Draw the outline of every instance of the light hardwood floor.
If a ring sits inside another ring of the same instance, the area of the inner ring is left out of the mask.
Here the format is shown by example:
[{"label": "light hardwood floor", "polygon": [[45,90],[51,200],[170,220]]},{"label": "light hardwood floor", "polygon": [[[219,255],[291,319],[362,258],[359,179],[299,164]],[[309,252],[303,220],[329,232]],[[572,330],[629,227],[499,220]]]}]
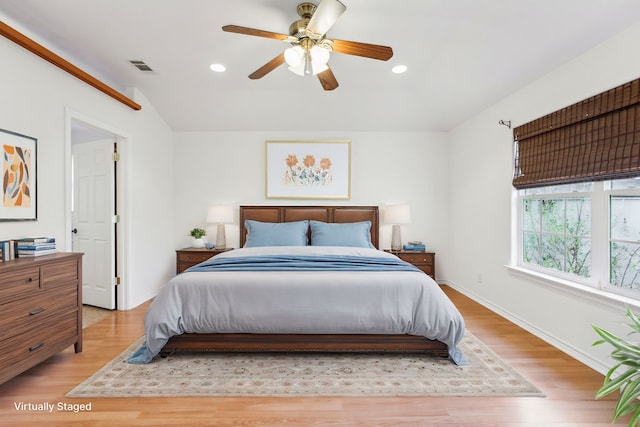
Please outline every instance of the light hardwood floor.
[{"label": "light hardwood floor", "polygon": [[[8,382],[0,386],[0,425],[17,426],[195,426],[199,425],[228,426],[505,426],[563,426],[609,426],[614,403],[613,399],[597,401],[592,397],[602,381],[602,375],[578,362],[450,288],[443,286],[464,316],[469,329],[545,393],[547,397],[456,397],[368,398],[364,397],[296,398],[126,398],[74,399],[64,398],[65,393],[96,371],[143,334],[143,318],[149,303],[130,311],[113,313],[103,320],[84,329],[84,351],[77,355],[70,348]],[[15,406],[20,403],[91,403],[91,411],[74,413],[56,410],[52,413],[18,411]],[[614,425],[627,425],[621,421]]]}]

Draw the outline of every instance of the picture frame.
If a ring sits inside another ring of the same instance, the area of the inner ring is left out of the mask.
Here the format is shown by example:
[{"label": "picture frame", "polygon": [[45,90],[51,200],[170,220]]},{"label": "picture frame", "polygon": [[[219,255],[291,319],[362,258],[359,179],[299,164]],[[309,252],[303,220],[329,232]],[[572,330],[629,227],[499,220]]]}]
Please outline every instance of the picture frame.
[{"label": "picture frame", "polygon": [[265,195],[267,199],[350,199],[351,177],[351,141],[347,140],[266,140],[265,145]]},{"label": "picture frame", "polygon": [[0,221],[37,221],[37,139],[32,137],[0,128],[0,145],[2,149],[2,200],[0,204]]}]

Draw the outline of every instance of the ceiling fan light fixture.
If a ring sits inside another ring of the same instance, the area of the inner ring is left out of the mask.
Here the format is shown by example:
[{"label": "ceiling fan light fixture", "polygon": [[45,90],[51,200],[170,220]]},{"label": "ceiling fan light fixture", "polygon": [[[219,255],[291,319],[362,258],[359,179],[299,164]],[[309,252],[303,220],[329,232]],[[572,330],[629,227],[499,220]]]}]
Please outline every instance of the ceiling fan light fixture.
[{"label": "ceiling fan light fixture", "polygon": [[301,61],[297,66],[293,67],[294,66],[289,66],[288,69],[295,74],[299,75],[300,76],[305,76],[305,67],[306,63],[303,61]]},{"label": "ceiling fan light fixture", "polygon": [[304,60],[305,53],[302,47],[298,45],[291,47],[286,49],[284,53],[285,62],[291,67],[295,68],[299,66]]},{"label": "ceiling fan light fixture", "polygon": [[309,75],[316,75],[328,69],[327,63],[330,56],[329,50],[319,46],[314,46],[309,49],[304,48],[298,45],[286,49],[284,53],[285,61],[289,67],[287,68],[292,72],[300,76]]},{"label": "ceiling fan light fixture", "polygon": [[311,48],[310,53],[314,66],[318,66],[322,65],[326,66],[330,57],[330,52],[326,49],[317,45],[315,45]]}]

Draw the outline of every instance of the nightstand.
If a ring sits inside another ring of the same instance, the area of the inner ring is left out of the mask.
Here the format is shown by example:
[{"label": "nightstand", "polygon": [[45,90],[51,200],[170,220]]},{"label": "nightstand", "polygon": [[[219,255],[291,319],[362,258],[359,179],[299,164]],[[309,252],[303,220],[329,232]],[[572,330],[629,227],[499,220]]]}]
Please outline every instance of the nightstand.
[{"label": "nightstand", "polygon": [[176,274],[178,274],[190,267],[206,260],[218,254],[233,249],[231,248],[220,250],[204,248],[185,248],[176,250]]},{"label": "nightstand", "polygon": [[435,280],[435,252],[409,251],[394,251],[387,249],[386,252],[390,252],[397,256],[401,259],[412,264],[424,272]]}]

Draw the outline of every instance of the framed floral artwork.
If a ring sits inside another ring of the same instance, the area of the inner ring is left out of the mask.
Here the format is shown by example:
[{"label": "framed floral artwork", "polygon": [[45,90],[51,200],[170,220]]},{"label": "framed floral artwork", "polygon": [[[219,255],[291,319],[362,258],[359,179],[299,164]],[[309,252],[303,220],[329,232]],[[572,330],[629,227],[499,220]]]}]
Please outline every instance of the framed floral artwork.
[{"label": "framed floral artwork", "polygon": [[330,199],[350,199],[350,170],[351,142],[347,140],[287,141],[270,140],[265,143],[266,175],[266,198]]},{"label": "framed floral artwork", "polygon": [[0,221],[37,220],[37,139],[6,130],[0,129],[0,143],[3,155],[2,162],[2,202],[0,206]]}]

